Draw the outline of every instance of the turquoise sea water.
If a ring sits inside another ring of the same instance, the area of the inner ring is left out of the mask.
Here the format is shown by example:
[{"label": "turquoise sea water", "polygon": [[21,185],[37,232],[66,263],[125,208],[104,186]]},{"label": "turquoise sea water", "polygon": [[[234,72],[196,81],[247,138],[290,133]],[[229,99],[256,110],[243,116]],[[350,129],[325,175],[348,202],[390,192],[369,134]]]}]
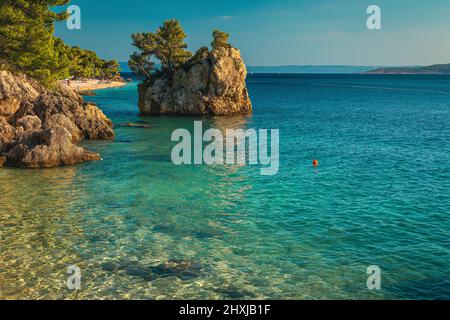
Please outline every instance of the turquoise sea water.
[{"label": "turquoise sea water", "polygon": [[[137,96],[135,83],[124,88],[99,91],[92,98],[115,123],[117,137],[115,141],[87,141],[83,145],[102,154],[103,161],[49,170],[0,169],[0,298],[197,299],[201,298],[226,299],[384,299],[450,298],[450,76],[282,75],[249,75],[248,86],[255,110],[252,116],[202,119],[187,117],[142,117],[137,114]],[[280,132],[280,173],[275,176],[262,176],[256,166],[176,166],[172,164],[170,135],[175,128],[192,129],[194,120],[204,120],[204,128],[278,128]],[[77,265],[82,271],[82,289],[74,293],[65,287],[68,265]],[[382,270],[382,290],[368,291],[366,268],[377,264]],[[133,128],[116,126],[126,122],[142,122],[151,128]],[[319,169],[312,168],[311,159],[320,159]]]}]

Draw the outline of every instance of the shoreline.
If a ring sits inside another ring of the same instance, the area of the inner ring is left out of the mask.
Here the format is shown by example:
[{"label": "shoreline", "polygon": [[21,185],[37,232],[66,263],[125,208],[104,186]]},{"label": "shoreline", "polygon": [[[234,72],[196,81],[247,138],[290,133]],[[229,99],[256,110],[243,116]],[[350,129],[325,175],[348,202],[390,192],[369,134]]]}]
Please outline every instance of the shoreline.
[{"label": "shoreline", "polygon": [[64,87],[72,89],[79,92],[93,91],[98,90],[110,88],[118,88],[122,87],[126,85],[126,83],[121,81],[105,81],[94,79],[89,79],[87,80],[71,80],[69,86],[66,80],[59,81],[60,83]]}]

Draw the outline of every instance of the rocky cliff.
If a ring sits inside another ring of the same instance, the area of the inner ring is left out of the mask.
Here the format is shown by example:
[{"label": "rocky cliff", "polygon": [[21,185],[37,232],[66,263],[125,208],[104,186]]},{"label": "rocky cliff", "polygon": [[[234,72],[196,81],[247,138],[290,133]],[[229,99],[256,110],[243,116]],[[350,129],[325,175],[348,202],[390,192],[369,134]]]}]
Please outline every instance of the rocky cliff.
[{"label": "rocky cliff", "polygon": [[0,71],[0,166],[5,165],[30,168],[44,168],[81,163],[85,161],[100,160],[100,155],[81,148],[74,144],[85,138],[94,139],[114,139],[114,134],[112,122],[95,105],[84,102],[81,96],[69,89],[59,88],[53,92],[46,89],[25,76],[18,76],[6,71]]},{"label": "rocky cliff", "polygon": [[139,108],[142,114],[168,114],[191,115],[223,115],[246,114],[253,112],[245,81],[247,74],[246,67],[241,57],[239,50],[230,46],[219,48],[205,54],[206,55],[179,68],[170,76],[165,75],[157,76],[139,86]]}]

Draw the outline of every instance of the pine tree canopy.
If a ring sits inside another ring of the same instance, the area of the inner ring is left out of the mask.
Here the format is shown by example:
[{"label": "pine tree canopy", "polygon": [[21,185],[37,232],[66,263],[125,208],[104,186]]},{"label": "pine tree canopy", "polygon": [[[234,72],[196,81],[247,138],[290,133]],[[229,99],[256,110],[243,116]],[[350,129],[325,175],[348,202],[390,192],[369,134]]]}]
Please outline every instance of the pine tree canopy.
[{"label": "pine tree canopy", "polygon": [[[172,73],[180,66],[192,64],[208,57],[209,51],[208,47],[201,47],[193,57],[191,52],[187,50],[187,44],[184,42],[186,35],[180,24],[177,20],[167,20],[155,32],[141,33],[136,33],[132,35],[133,45],[139,50],[132,54],[128,63],[132,71],[145,79],[149,79],[154,71],[154,66],[153,59],[159,60],[161,64],[161,72],[168,74]],[[218,30],[214,30],[213,35],[213,41],[211,45],[213,49],[230,46],[228,43],[229,34]]]},{"label": "pine tree canopy", "polygon": [[54,36],[54,22],[67,19],[67,13],[56,13],[50,8],[68,4],[71,0],[0,0],[0,67],[27,74],[48,87],[53,86],[56,81],[70,76],[81,77],[91,77],[110,76],[118,72],[118,63],[106,63],[93,52],[69,47],[60,39]]}]

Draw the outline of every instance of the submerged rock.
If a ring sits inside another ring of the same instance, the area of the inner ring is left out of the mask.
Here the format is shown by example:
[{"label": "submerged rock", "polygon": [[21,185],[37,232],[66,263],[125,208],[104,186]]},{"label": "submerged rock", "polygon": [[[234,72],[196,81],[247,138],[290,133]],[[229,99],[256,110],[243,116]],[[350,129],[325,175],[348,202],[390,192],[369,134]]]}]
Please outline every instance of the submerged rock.
[{"label": "submerged rock", "polygon": [[132,266],[128,266],[125,270],[126,274],[132,276],[139,277],[145,280],[146,281],[150,281],[154,280],[154,277],[151,269],[137,265],[130,265]]},{"label": "submerged rock", "polygon": [[27,168],[47,168],[64,165],[71,165],[88,161],[101,160],[100,155],[86,150],[74,144],[85,138],[92,139],[114,139],[113,123],[93,104],[85,103],[80,95],[74,91],[67,88],[61,87],[54,91],[49,91],[25,76],[17,76],[5,71],[0,71],[0,156],[6,157],[6,165]]},{"label": "submerged rock", "polygon": [[245,82],[247,71],[239,50],[231,47],[222,47],[211,51],[203,58],[179,68],[170,76],[165,75],[153,78],[139,86],[139,108],[142,114],[216,115],[248,114],[252,112],[252,107]]},{"label": "submerged rock", "polygon": [[147,281],[151,281],[155,278],[150,268],[142,266],[138,263],[134,261],[123,261],[119,262],[115,261],[108,261],[101,264],[100,266],[103,271],[110,272],[115,272],[124,271],[127,275],[135,277],[139,277]]},{"label": "submerged rock", "polygon": [[182,280],[189,280],[198,277],[203,270],[201,266],[193,262],[178,260],[170,260],[160,265],[154,266],[146,266],[142,265],[136,261],[123,261],[119,262],[115,261],[108,261],[101,264],[100,266],[103,271],[110,272],[123,272],[127,275],[141,278],[147,281],[152,281],[159,278],[176,277]]},{"label": "submerged rock", "polygon": [[229,286],[231,287],[221,288],[216,290],[216,292],[224,295],[228,298],[233,299],[242,299],[250,297],[251,298],[255,298],[255,295],[251,292],[233,286]]},{"label": "submerged rock", "polygon": [[150,128],[150,125],[138,123],[134,123],[131,122],[127,123],[123,123],[118,126],[123,127],[141,128]]},{"label": "submerged rock", "polygon": [[119,269],[119,265],[112,262],[105,262],[100,265],[102,266],[100,266],[103,271],[112,272],[117,271]]},{"label": "submerged rock", "polygon": [[171,260],[157,266],[151,267],[152,272],[161,277],[167,277],[174,276],[178,278],[183,280],[187,280],[198,277],[203,268],[199,265],[195,263],[187,261],[179,260]]}]

